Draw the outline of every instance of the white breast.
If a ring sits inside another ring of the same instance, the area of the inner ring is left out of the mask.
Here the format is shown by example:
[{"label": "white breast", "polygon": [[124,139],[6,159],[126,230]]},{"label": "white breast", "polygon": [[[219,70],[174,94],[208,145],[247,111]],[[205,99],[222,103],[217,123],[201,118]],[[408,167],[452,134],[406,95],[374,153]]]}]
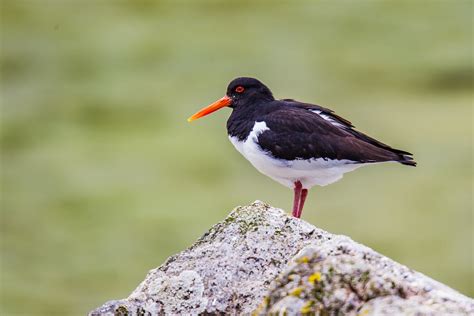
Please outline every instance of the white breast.
[{"label": "white breast", "polygon": [[262,150],[257,141],[260,134],[269,129],[265,122],[256,122],[253,128],[245,141],[239,141],[237,137],[228,137],[234,146],[257,170],[289,188],[293,188],[296,181],[300,181],[304,188],[308,189],[315,185],[323,186],[337,181],[341,179],[344,173],[354,170],[364,164],[355,164],[349,160],[329,160],[321,158],[305,160],[304,159],[288,160],[274,158],[271,154]]}]

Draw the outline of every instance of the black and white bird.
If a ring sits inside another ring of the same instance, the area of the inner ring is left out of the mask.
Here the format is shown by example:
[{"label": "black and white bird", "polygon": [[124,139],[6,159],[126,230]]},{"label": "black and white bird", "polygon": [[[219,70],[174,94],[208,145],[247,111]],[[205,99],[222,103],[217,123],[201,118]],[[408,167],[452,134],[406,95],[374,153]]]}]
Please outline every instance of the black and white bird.
[{"label": "black and white bird", "polygon": [[257,170],[285,186],[294,190],[293,216],[297,217],[301,216],[308,190],[315,185],[324,186],[340,180],[345,173],[370,164],[385,162],[398,162],[405,165],[416,166],[411,153],[393,148],[354,129],[351,122],[335,114],[332,110],[317,105],[299,102],[292,99],[275,100],[270,89],[257,79],[245,77],[239,77],[230,82],[225,96],[191,116],[187,121],[192,121],[211,113],[223,107],[229,107],[234,109],[227,122],[229,139],[235,147]]}]

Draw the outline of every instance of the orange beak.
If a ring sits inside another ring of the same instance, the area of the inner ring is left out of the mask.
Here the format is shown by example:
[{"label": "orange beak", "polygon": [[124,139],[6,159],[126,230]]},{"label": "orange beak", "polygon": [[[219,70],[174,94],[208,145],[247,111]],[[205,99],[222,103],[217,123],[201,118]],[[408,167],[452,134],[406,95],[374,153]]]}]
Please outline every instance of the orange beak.
[{"label": "orange beak", "polygon": [[232,101],[232,99],[226,95],[222,98],[202,109],[187,119],[188,122],[190,122],[214,112],[223,107],[231,105]]}]

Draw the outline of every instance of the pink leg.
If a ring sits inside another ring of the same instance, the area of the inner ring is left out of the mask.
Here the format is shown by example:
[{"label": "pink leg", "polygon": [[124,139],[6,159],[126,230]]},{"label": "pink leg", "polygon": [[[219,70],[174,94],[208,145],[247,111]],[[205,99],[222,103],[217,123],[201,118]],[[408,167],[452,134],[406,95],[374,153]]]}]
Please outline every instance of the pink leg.
[{"label": "pink leg", "polygon": [[306,198],[308,193],[308,189],[302,189],[300,197],[300,199],[298,211],[298,216],[296,217],[300,218],[302,214],[302,212]]},{"label": "pink leg", "polygon": [[293,184],[295,184],[294,191],[294,199],[293,210],[292,214],[294,217],[298,217],[299,212],[300,196],[301,198],[302,185],[300,181],[297,181]]}]

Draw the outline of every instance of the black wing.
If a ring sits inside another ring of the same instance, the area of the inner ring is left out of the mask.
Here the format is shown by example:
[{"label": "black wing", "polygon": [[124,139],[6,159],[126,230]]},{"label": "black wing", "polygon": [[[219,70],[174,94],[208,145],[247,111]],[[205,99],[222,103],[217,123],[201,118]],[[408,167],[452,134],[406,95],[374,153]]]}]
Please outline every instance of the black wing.
[{"label": "black wing", "polygon": [[401,155],[405,155],[412,156],[410,152],[392,148],[392,147],[381,142],[365,134],[354,129],[355,127],[351,122],[347,120],[336,114],[333,110],[317,105],[296,101],[292,99],[284,99],[280,100],[291,106],[305,109],[311,111],[317,111],[321,112],[320,116],[329,118],[333,123],[347,131],[356,137],[361,139],[378,147],[380,147],[396,153]]},{"label": "black wing", "polygon": [[302,103],[291,100],[280,100],[286,104],[264,115],[260,120],[266,122],[268,130],[259,135],[258,141],[263,150],[270,152],[274,157],[287,160],[321,158],[328,159],[349,160],[360,163],[391,161],[397,161],[409,165],[416,165],[412,158],[410,153],[395,149],[355,130],[350,122],[335,114],[331,110],[315,105]]},{"label": "black wing", "polygon": [[321,115],[325,116],[330,119],[334,122],[339,124],[340,126],[345,128],[350,129],[354,128],[353,124],[348,120],[339,116],[339,115],[335,114],[333,110],[323,107],[319,105],[312,104],[301,102],[291,99],[282,99],[281,101],[285,103],[285,105],[292,106],[304,109],[315,112],[321,116]]}]

